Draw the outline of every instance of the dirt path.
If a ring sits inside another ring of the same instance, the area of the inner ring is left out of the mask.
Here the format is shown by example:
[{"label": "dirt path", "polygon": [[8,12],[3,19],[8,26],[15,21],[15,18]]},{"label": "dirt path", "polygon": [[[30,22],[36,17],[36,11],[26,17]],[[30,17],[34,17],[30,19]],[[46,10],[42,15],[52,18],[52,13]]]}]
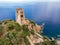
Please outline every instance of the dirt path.
[{"label": "dirt path", "polygon": [[31,45],[35,45],[34,44],[28,36],[26,38],[28,39]]}]

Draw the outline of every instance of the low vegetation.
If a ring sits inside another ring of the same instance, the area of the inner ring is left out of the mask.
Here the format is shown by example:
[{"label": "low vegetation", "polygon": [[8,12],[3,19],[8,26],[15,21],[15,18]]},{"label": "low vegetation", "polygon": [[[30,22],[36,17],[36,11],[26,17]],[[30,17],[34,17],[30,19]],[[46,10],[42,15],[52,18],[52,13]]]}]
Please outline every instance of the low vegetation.
[{"label": "low vegetation", "polygon": [[[5,21],[1,21],[0,24],[0,45],[30,45],[30,43],[26,37],[27,36],[31,35],[29,34],[34,34],[34,30],[29,31],[29,30],[26,25],[24,25],[20,26],[19,24],[12,20],[3,20]],[[56,41],[49,41],[49,39],[44,36],[43,35],[44,42],[36,44],[34,45],[56,45]],[[36,24],[32,21],[30,21],[31,23],[35,25]]]}]

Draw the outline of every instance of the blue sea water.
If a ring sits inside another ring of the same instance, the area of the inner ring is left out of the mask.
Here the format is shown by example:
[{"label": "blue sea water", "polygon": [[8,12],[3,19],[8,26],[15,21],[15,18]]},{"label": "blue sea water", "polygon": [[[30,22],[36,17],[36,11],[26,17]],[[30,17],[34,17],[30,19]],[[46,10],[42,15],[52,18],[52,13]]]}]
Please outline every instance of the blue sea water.
[{"label": "blue sea water", "polygon": [[60,3],[48,3],[44,2],[46,3],[42,2],[40,3],[31,3],[33,4],[30,3],[26,4],[14,3],[8,4],[4,3],[2,4],[1,2],[0,7],[0,22],[1,20],[10,19],[15,20],[15,16],[16,8],[23,8],[24,10],[24,14],[27,19],[32,20],[33,20],[39,25],[43,23],[45,23],[43,31],[43,34],[48,36],[51,37],[57,37],[55,36],[60,35],[60,4],[59,6]]}]

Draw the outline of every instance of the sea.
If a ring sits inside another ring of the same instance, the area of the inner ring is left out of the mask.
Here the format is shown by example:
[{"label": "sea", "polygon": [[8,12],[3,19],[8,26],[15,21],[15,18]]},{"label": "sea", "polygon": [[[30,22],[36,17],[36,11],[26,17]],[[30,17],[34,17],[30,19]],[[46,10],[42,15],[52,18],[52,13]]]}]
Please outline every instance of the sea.
[{"label": "sea", "polygon": [[44,2],[46,3],[42,2],[44,3],[30,3],[26,4],[25,2],[25,4],[15,3],[1,3],[0,6],[0,21],[7,19],[10,19],[15,20],[16,19],[15,14],[16,16],[16,8],[23,8],[24,9],[24,13],[25,17],[26,18],[30,20],[32,20],[39,25],[43,24],[42,23],[46,24],[44,25],[44,29],[42,30],[44,35],[48,36],[49,37],[58,37],[56,36],[60,35],[60,4],[59,6],[60,3],[54,3],[50,2],[52,3],[48,3]]}]

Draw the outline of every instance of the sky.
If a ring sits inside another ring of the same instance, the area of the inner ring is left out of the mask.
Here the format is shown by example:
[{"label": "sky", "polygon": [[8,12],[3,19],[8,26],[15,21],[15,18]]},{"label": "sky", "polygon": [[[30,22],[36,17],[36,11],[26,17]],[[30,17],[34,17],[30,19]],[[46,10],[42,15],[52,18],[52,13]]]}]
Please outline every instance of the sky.
[{"label": "sky", "polygon": [[26,3],[31,2],[59,2],[60,0],[0,0],[0,2],[9,2],[9,3],[13,2],[18,3],[16,2],[22,3],[20,2],[24,3],[28,2]]}]

